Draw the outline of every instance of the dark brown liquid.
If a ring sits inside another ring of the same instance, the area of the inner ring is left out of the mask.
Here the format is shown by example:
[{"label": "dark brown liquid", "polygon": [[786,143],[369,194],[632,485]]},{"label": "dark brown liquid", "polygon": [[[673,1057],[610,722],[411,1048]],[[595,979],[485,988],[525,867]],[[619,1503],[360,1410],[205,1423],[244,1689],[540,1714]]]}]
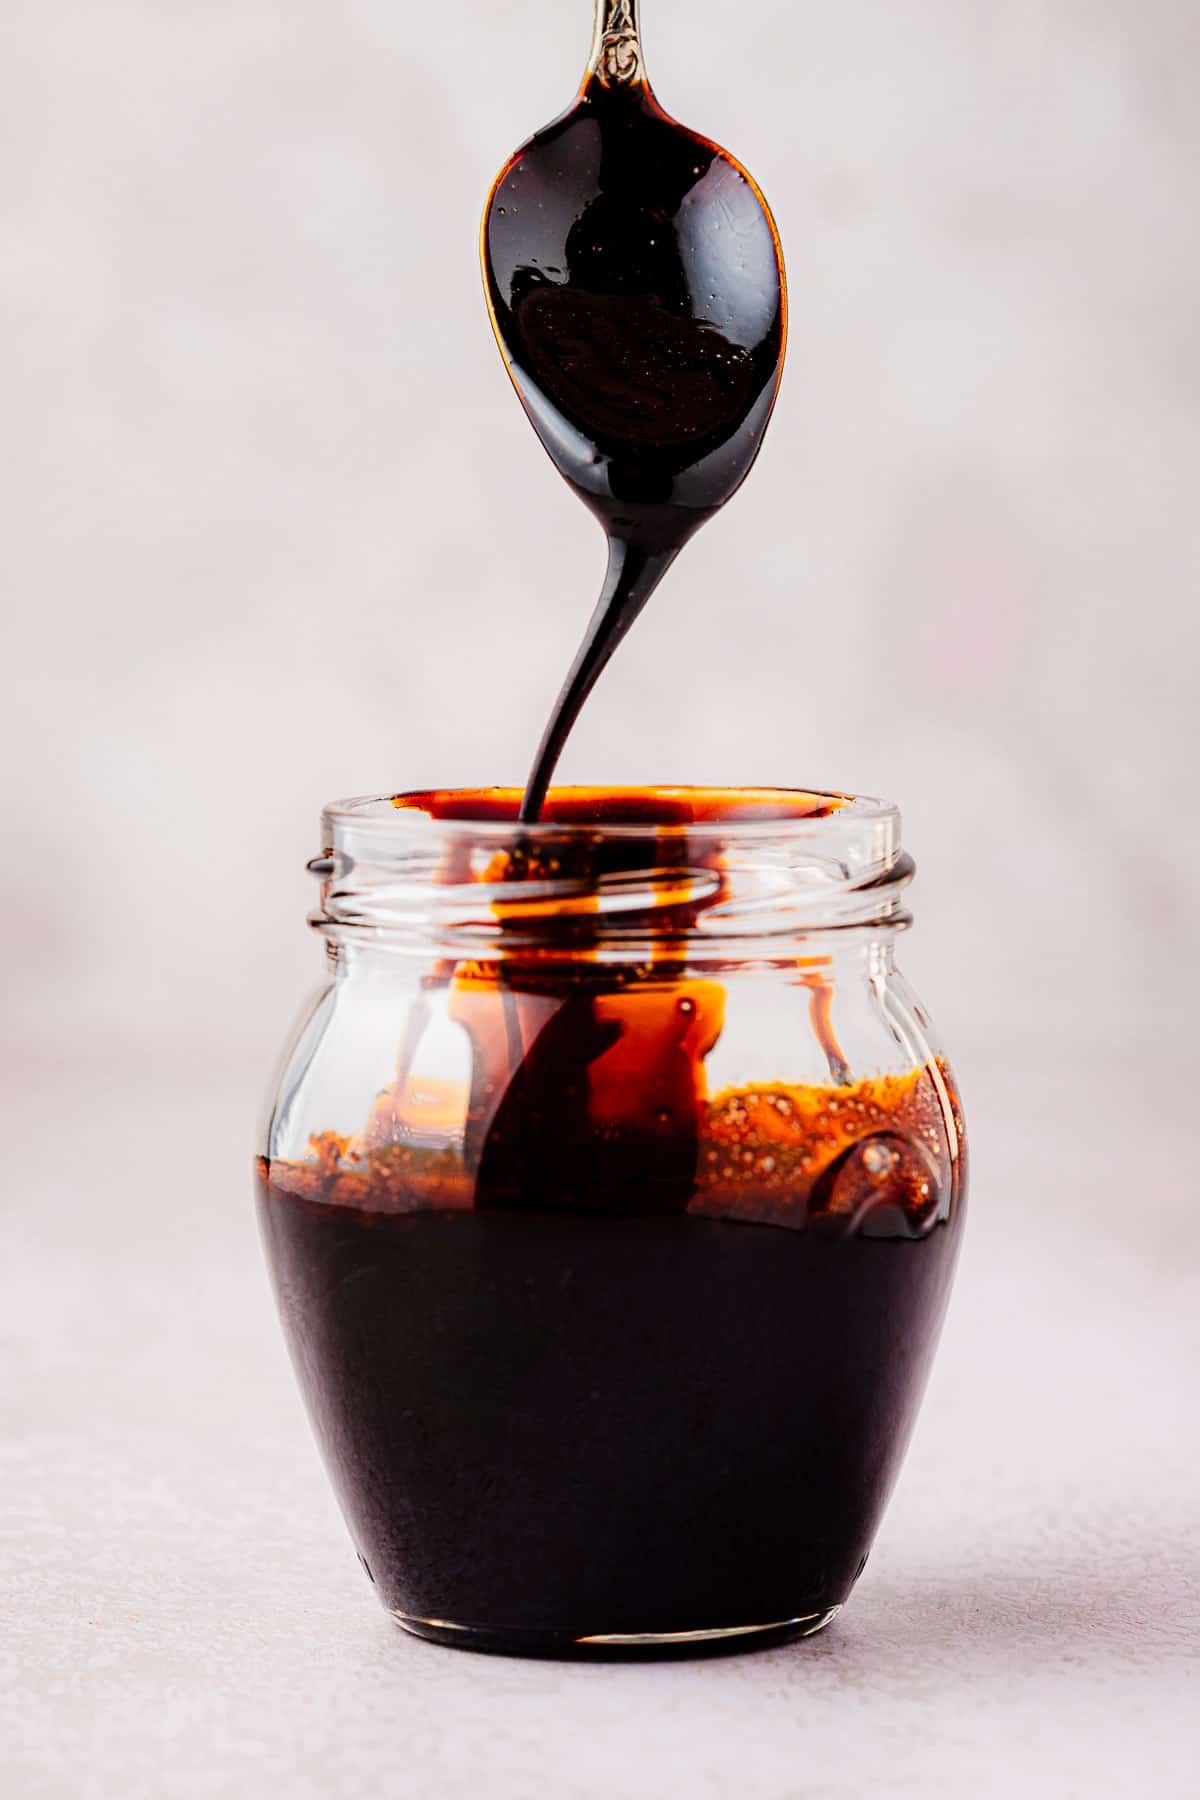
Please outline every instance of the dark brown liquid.
[{"label": "dark brown liquid", "polygon": [[776,394],[785,340],[785,306],[778,241],[766,205],[745,172],[719,148],[666,116],[644,83],[607,87],[593,76],[572,108],[518,152],[496,185],[484,223],[483,258],[489,306],[510,373],[533,426],[561,473],[606,529],[609,554],[605,583],[588,632],[546,729],[525,794],[522,818],[538,818],[556,760],[585,699],[616,647],[688,538],[738,489],[757,454]]},{"label": "dark brown liquid", "polygon": [[[353,1140],[322,1133],[301,1162],[259,1162],[260,1215],[287,1331],[313,1419],[358,1548],[387,1605],[431,1634],[504,1648],[564,1650],[595,1634],[687,1633],[805,1619],[841,1604],[862,1567],[911,1427],[946,1300],[962,1220],[963,1132],[951,1076],[941,1064],[890,1075],[801,1087],[771,1081],[710,1095],[704,1065],[724,1026],[725,984],[682,967],[682,937],[711,898],[672,888],[672,870],[721,869],[712,823],[818,816],[842,804],[836,797],[751,791],[739,800],[705,790],[561,790],[548,796],[550,821],[611,828],[511,846],[495,855],[485,877],[514,893],[494,906],[500,926],[522,936],[506,958],[447,964],[429,978],[472,1046],[469,1090],[439,1093],[415,1079],[411,1044]],[[527,891],[575,877],[582,892],[646,866],[652,852],[654,954],[630,966],[591,959],[601,919],[549,901],[544,942]],[[397,805],[443,819],[514,822],[519,790],[397,796]],[[804,1003],[805,973],[778,971],[779,1004]],[[829,1010],[808,987],[814,1026]]]},{"label": "dark brown liquid", "polygon": [[816,1618],[844,1602],[865,1560],[905,1447],[946,1302],[958,1234],[941,1225],[925,1239],[826,1238],[800,1230],[636,1210],[641,1184],[612,1193],[610,1214],[555,1212],[543,1183],[540,1211],[478,1210],[384,1213],[302,1197],[281,1176],[260,1182],[260,1217],[286,1329],[313,1423],[361,1559],[386,1605],[428,1635],[485,1648],[565,1652],[594,1635],[732,1630]]}]

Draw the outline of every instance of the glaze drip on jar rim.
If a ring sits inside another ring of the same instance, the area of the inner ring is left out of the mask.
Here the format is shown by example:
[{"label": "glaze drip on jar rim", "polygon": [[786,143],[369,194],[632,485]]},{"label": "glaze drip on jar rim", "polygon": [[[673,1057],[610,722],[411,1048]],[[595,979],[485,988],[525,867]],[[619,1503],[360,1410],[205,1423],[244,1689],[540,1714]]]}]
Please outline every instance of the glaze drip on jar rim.
[{"label": "glaze drip on jar rim", "polygon": [[[848,807],[877,806],[881,804],[836,793],[772,787],[720,787],[680,785],[609,786],[561,785],[549,790],[539,822],[523,824],[522,830],[534,833],[541,825],[595,827],[607,830],[708,826],[762,825],[825,818]],[[512,787],[413,791],[390,796],[396,810],[419,813],[433,820],[516,825],[524,790]]]}]

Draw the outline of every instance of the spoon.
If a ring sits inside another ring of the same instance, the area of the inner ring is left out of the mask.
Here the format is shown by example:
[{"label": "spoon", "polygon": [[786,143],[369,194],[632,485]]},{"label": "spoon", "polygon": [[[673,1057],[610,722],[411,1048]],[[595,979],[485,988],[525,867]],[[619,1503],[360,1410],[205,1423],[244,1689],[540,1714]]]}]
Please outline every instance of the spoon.
[{"label": "spoon", "polygon": [[684,544],[738,489],[758,453],[780,381],[786,332],[786,295],[780,243],[765,199],[747,172],[726,151],[671,119],[657,103],[646,79],[635,0],[597,0],[592,52],[575,104],[513,154],[491,187],[483,217],[481,253],[488,308],[501,354],[533,428],[563,477],[601,522],[609,542],[607,571],[598,603],[539,746],[518,817],[536,821],[563,744],[598,676]]}]

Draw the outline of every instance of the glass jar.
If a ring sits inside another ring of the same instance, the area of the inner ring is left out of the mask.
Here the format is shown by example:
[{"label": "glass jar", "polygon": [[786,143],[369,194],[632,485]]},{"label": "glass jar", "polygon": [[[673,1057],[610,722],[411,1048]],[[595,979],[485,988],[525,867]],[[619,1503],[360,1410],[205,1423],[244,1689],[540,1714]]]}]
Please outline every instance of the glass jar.
[{"label": "glass jar", "polygon": [[350,800],[325,810],[316,926],[326,940],[328,973],[283,1071],[257,1168],[261,1226],[289,1346],[317,1436],[365,1570],[402,1626],[447,1643],[530,1653],[615,1653],[814,1632],[836,1615],[862,1570],[911,1430],[945,1309],[962,1227],[966,1180],[962,1117],[952,1075],[893,960],[912,864],[900,849],[898,811],[875,800],[783,790],[557,788],[540,824],[517,825],[517,790],[452,791]]}]

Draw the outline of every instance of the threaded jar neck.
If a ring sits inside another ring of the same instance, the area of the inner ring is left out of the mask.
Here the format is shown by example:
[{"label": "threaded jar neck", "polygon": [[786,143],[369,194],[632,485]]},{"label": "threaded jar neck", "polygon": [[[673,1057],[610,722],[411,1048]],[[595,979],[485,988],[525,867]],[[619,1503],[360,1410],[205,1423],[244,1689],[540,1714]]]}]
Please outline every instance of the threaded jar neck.
[{"label": "threaded jar neck", "polygon": [[518,789],[445,790],[350,799],[333,803],[323,811],[323,853],[309,867],[321,880],[321,901],[310,921],[336,945],[364,944],[465,958],[529,956],[615,962],[665,959],[693,964],[788,955],[787,940],[832,931],[892,932],[910,923],[902,898],[914,867],[901,848],[899,810],[876,799],[789,789],[660,787],[596,788],[553,788],[541,822],[518,824]]}]

